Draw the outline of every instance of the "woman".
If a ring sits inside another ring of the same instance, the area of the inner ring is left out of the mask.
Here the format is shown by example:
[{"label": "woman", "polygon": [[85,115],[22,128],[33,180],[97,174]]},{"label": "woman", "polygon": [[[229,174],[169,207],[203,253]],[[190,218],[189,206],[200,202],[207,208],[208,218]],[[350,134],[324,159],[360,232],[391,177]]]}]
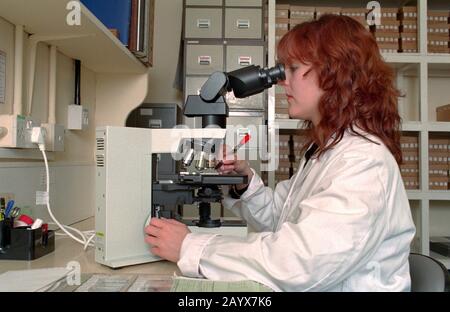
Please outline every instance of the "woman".
[{"label": "woman", "polygon": [[309,148],[296,174],[290,180],[279,183],[274,191],[264,186],[260,178],[244,161],[226,160],[220,170],[224,173],[233,172],[249,175],[249,185],[237,185],[224,200],[224,206],[241,216],[257,231],[245,239],[232,237],[190,233],[184,225],[173,220],[155,220],[147,229],[147,242],[152,245],[152,252],[176,263],[184,275],[219,280],[255,280],[278,291],[409,291],[410,287],[408,258],[415,231],[406,194],[398,166],[401,161],[399,138],[400,118],[397,111],[398,92],[394,87],[392,70],[382,60],[374,38],[360,23],[346,16],[324,15],[318,20],[300,24],[286,34],[278,44],[278,58],[286,66],[286,80],[282,83],[289,101],[289,115],[293,118],[308,120]]}]

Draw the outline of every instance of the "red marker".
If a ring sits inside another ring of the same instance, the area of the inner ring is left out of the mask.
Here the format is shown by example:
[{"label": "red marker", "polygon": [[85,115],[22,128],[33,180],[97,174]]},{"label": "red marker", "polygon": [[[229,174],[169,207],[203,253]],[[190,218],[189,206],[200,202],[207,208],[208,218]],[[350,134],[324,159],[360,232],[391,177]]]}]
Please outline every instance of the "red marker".
[{"label": "red marker", "polygon": [[[236,154],[238,150],[250,140],[250,136],[248,133],[241,141],[240,143],[233,148],[233,154]],[[221,160],[215,167],[216,170],[222,166],[223,165],[223,161]]]}]

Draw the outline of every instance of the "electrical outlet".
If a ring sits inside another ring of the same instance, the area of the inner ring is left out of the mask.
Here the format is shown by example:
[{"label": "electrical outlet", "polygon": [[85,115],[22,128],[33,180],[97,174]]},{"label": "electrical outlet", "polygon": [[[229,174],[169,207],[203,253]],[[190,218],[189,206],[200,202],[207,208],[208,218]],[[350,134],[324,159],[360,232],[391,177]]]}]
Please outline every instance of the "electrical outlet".
[{"label": "electrical outlet", "polygon": [[31,142],[31,130],[34,126],[38,126],[40,123],[30,117],[19,115],[0,115],[1,134],[0,137],[0,147],[11,148],[36,148],[36,145]]},{"label": "electrical outlet", "polygon": [[46,123],[41,125],[46,131],[45,142],[45,147],[47,151],[64,151],[64,127],[63,125],[51,124]]}]

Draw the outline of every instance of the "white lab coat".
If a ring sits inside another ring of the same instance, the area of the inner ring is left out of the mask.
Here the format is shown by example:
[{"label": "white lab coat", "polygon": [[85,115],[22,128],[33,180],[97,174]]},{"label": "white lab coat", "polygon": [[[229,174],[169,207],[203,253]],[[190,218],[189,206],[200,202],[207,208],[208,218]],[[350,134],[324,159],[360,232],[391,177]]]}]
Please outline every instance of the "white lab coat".
[{"label": "white lab coat", "polygon": [[[225,196],[224,205],[246,220],[258,232],[249,234],[247,238],[191,233],[183,240],[178,267],[185,276],[231,281],[250,279],[266,285],[277,291],[410,291],[410,281],[408,257],[410,252],[410,245],[415,233],[415,227],[412,219],[408,200],[397,163],[384,144],[377,145],[365,139],[346,132],[341,142],[318,159],[311,158],[304,169],[304,158],[296,174],[289,180],[278,183],[274,191],[264,186],[260,177],[255,174],[250,183],[248,189],[238,200]],[[368,136],[372,141],[381,142],[377,137]]]}]

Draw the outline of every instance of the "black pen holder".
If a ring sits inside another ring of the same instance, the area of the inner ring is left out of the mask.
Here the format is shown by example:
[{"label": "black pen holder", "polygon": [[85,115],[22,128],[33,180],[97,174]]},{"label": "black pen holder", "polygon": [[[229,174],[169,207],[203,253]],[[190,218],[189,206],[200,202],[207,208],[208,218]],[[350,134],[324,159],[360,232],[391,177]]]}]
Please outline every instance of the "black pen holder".
[{"label": "black pen holder", "polygon": [[0,260],[33,260],[41,257],[54,251],[55,247],[55,232],[50,230],[43,232],[42,227],[33,230],[29,227],[18,227],[14,228],[14,218],[7,218],[0,221]]}]

